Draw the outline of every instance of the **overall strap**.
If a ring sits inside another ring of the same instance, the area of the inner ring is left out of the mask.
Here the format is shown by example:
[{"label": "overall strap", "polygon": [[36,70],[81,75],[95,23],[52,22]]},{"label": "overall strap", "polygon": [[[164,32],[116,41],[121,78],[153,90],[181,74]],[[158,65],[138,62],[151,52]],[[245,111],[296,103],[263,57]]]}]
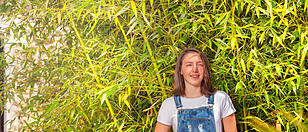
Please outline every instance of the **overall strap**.
[{"label": "overall strap", "polygon": [[181,101],[180,96],[174,96],[174,99],[176,106],[177,109],[181,107],[182,107],[182,105]]},{"label": "overall strap", "polygon": [[208,104],[214,104],[214,95],[211,95],[208,99]]}]

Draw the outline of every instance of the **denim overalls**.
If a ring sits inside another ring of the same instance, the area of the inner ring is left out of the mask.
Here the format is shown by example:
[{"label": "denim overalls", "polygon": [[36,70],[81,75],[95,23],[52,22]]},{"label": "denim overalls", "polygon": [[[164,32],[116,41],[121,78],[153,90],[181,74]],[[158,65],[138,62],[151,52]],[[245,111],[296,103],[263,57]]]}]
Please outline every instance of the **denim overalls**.
[{"label": "denim overalls", "polygon": [[202,106],[197,108],[191,109],[185,109],[181,108],[182,106],[180,96],[174,96],[174,100],[178,111],[178,119],[177,117],[178,123],[177,131],[180,132],[215,132],[215,124],[213,111],[214,99],[214,95],[211,95],[208,99],[208,103],[206,106]]}]

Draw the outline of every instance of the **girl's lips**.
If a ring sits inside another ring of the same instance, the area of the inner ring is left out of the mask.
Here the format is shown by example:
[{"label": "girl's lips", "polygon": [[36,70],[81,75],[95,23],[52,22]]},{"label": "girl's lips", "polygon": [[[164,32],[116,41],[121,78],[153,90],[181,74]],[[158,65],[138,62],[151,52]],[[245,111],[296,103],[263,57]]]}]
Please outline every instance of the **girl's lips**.
[{"label": "girl's lips", "polygon": [[196,79],[200,78],[199,77],[199,75],[191,75],[191,78]]}]

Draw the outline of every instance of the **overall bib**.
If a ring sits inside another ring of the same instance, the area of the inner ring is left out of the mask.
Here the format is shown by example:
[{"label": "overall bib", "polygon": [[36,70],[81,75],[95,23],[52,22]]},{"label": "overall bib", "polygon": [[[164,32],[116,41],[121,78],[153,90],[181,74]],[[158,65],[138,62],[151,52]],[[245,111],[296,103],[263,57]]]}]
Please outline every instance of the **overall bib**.
[{"label": "overall bib", "polygon": [[185,109],[181,108],[182,106],[181,100],[180,96],[175,96],[174,99],[178,112],[177,117],[178,115],[177,121],[178,119],[178,126],[177,131],[180,132],[216,132],[215,125],[213,110],[214,100],[214,95],[211,95],[208,99],[208,103],[206,106],[202,106],[197,108],[189,109]]}]

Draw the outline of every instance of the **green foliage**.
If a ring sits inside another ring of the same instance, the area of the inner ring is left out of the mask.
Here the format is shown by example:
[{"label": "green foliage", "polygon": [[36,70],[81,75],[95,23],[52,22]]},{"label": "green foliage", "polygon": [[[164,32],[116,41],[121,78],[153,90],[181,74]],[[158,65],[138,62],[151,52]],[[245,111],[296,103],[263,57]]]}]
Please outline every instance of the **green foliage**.
[{"label": "green foliage", "polygon": [[[6,100],[17,100],[12,95],[17,95],[22,113],[18,116],[34,119],[30,122],[27,122],[23,129],[29,130],[94,131],[152,131],[155,126],[157,113],[163,100],[171,96],[170,92],[173,88],[173,74],[177,56],[184,48],[193,47],[202,49],[209,56],[213,75],[211,79],[216,89],[225,91],[230,95],[237,110],[238,131],[243,131],[255,129],[261,129],[272,130],[272,128],[263,128],[252,124],[258,121],[247,118],[255,116],[273,126],[278,122],[284,131],[303,131],[307,129],[302,122],[307,122],[307,87],[308,13],[307,8],[308,0],[287,1],[251,0],[175,0],[161,0],[127,1],[123,0],[81,1],[19,1],[9,0],[1,4],[1,16],[8,20],[20,20],[19,24],[12,21],[10,27],[3,29],[8,33],[12,32],[16,39],[25,40],[24,44],[10,44],[21,48],[17,57],[7,55],[20,64],[20,68],[15,68],[11,82],[6,83]],[[249,122],[253,125],[248,126]]]}]

